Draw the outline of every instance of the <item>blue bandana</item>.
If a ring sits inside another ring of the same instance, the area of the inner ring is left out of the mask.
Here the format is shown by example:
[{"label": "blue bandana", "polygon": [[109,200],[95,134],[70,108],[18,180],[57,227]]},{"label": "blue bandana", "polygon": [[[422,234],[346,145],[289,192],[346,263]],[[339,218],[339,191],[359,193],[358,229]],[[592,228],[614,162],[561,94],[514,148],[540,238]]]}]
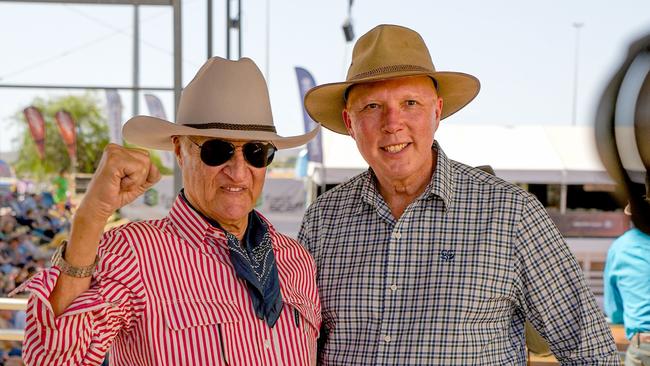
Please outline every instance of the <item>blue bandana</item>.
[{"label": "blue bandana", "polygon": [[233,235],[221,227],[218,222],[204,215],[193,207],[186,198],[182,190],[180,195],[185,199],[186,203],[198,213],[212,225],[223,231],[227,239],[232,264],[238,277],[246,281],[256,316],[260,319],[264,319],[269,326],[273,327],[280,316],[283,306],[278,272],[273,250],[271,237],[267,225],[254,210],[248,215],[248,223],[242,243]]},{"label": "blue bandana", "polygon": [[279,278],[270,235],[266,225],[254,210],[249,215],[247,228],[242,243],[232,234],[225,232],[228,239],[231,260],[238,276],[246,281],[256,314],[260,319],[264,319],[270,327],[274,326],[281,313],[283,306],[279,283]]}]

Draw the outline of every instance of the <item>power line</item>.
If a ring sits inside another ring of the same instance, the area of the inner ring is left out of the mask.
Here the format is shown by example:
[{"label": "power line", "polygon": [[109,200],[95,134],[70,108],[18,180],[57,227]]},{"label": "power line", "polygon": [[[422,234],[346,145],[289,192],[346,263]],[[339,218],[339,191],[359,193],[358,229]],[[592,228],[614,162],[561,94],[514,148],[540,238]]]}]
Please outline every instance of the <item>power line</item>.
[{"label": "power line", "polygon": [[96,44],[96,43],[113,37],[118,34],[113,33],[92,40],[75,47],[65,50],[58,54],[54,56],[35,62],[15,71],[0,76],[0,80],[3,80],[31,70],[53,61],[60,59],[69,55],[73,53],[89,47]]},{"label": "power line", "polygon": [[[82,11],[75,7],[65,4],[65,7],[69,10],[74,12],[94,22],[118,33],[128,36],[132,38],[133,33],[116,27],[102,20]],[[173,55],[173,52],[147,41],[142,38],[138,38],[141,43],[161,52],[169,55]],[[145,23],[159,17],[166,12],[162,11],[155,14],[148,18],[141,21],[141,23]]]},{"label": "power line", "polygon": [[[112,33],[99,37],[74,47],[70,48],[59,53],[54,56],[40,60],[19,69],[0,76],[0,80],[4,80],[40,67],[46,64],[68,56],[72,54],[95,45],[118,35],[132,36],[132,32],[127,31],[116,27],[98,18],[92,16],[76,8],[66,4],[62,4],[67,9],[80,15],[100,25],[113,31]],[[139,41],[150,48],[172,57],[174,52],[147,41],[139,37]],[[147,22],[155,19],[166,13],[161,11],[145,19],[141,22]],[[197,64],[194,60],[182,59],[182,62],[196,66]],[[194,2],[197,0],[189,0],[188,3]]]}]

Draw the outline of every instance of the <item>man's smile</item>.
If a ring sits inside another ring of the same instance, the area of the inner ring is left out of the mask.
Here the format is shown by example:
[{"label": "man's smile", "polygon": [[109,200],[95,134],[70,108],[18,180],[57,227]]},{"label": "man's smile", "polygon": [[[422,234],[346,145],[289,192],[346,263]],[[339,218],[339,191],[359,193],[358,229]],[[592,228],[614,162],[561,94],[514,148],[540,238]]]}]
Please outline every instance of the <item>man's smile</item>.
[{"label": "man's smile", "polygon": [[401,151],[409,145],[411,144],[409,143],[399,143],[401,144],[397,144],[389,145],[381,147],[381,149],[387,152],[392,153],[397,153]]}]

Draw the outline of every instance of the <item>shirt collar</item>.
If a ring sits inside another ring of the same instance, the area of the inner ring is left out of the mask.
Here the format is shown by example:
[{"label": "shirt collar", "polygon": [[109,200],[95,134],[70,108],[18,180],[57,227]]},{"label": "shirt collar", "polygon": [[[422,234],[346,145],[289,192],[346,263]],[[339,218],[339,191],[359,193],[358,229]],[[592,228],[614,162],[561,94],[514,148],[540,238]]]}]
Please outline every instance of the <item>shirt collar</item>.
[{"label": "shirt collar", "polygon": [[[214,220],[204,215],[194,208],[191,204],[185,197],[183,190],[180,191],[174,202],[169,212],[168,216],[170,221],[176,229],[179,234],[186,240],[192,243],[203,243],[207,237],[214,237],[225,244],[226,237],[223,231]],[[258,212],[258,214],[267,225],[269,231],[272,236],[275,234],[275,229],[267,219]]]},{"label": "shirt collar", "polygon": [[436,196],[441,198],[444,204],[446,209],[448,209],[452,202],[455,185],[455,171],[450,160],[448,158],[436,140],[432,147],[432,151],[437,151],[437,164],[430,183],[425,190],[427,198],[428,197]]},{"label": "shirt collar", "polygon": [[373,170],[369,167],[368,171],[364,172],[361,178],[361,193],[363,201],[369,205],[376,208],[381,206],[383,202],[383,199],[380,194],[377,187],[377,180]]},{"label": "shirt collar", "polygon": [[[447,210],[452,202],[455,183],[454,180],[454,169],[450,161],[436,140],[432,146],[432,154],[437,153],[437,163],[431,179],[424,192],[418,199],[429,199],[435,197],[439,197],[443,202]],[[386,205],[378,190],[375,175],[370,167],[364,174],[361,179],[361,193],[363,201],[369,205],[376,208],[382,207],[382,205]]]},{"label": "shirt collar", "polygon": [[191,243],[203,243],[208,236],[215,236],[221,239],[225,240],[225,236],[222,230],[210,224],[206,217],[192,207],[192,206],[186,199],[181,191],[176,198],[168,215],[170,221],[182,238]]}]

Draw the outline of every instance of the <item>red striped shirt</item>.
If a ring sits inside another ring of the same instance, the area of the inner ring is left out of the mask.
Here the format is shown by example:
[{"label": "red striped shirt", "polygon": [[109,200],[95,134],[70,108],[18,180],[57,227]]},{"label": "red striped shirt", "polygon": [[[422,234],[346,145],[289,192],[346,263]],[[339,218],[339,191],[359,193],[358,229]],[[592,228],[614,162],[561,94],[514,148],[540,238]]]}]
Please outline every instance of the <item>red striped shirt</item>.
[{"label": "red striped shirt", "polygon": [[313,365],[316,361],[316,341],[321,322],[320,304],[315,283],[315,266],[313,260],[298,242],[279,233],[269,224],[284,306],[281,316],[273,328],[255,316],[246,283],[237,277],[231,263],[226,239],[222,232],[210,225],[179,197],[165,219],[130,223],[105,233],[99,248],[100,261],[89,290],[79,297],[56,319],[47,300],[60,272],[56,267],[41,272],[22,287],[31,290],[27,313],[23,357],[28,365],[100,365],[108,349],[111,365]]}]

